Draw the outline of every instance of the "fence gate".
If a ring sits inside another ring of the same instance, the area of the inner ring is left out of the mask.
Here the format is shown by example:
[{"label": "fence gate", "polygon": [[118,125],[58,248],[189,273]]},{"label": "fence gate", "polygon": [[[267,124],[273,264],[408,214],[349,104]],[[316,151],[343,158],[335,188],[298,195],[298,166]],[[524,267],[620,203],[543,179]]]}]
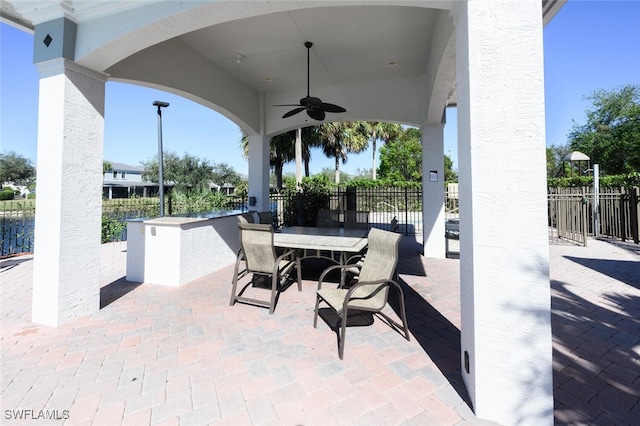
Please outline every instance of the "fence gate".
[{"label": "fence gate", "polygon": [[576,244],[586,246],[589,226],[588,201],[587,194],[583,191],[580,193],[565,191],[561,188],[549,188],[548,199],[548,215],[549,237],[550,243],[572,242]]}]

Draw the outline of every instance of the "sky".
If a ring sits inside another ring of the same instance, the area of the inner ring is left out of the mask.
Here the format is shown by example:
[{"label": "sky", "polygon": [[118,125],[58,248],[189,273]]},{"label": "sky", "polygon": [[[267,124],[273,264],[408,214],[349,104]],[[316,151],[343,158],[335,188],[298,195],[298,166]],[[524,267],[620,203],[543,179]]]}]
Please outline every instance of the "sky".
[{"label": "sky", "polygon": [[[544,54],[547,145],[566,145],[568,135],[573,125],[585,123],[585,112],[593,104],[585,97],[600,89],[613,90],[629,84],[640,85],[640,0],[613,1],[569,0],[544,30]],[[157,109],[151,104],[157,100],[169,102],[170,106],[163,110],[163,149],[182,155],[186,153],[216,163],[226,163],[242,174],[248,174],[248,167],[239,147],[240,130],[234,123],[217,113],[189,100],[164,92],[139,86],[114,82],[106,82],[104,160],[135,165],[157,156]],[[3,23],[0,27],[0,152],[14,151],[36,163],[39,75],[33,63],[33,36]],[[445,130],[444,153],[451,156],[457,168],[456,108],[448,108]],[[371,167],[372,153],[369,149],[360,154],[350,154],[347,162],[340,169],[351,175]],[[312,174],[325,168],[333,168],[334,162],[319,151],[313,151],[310,166]],[[293,163],[286,165],[285,172],[294,172],[295,167]]]}]

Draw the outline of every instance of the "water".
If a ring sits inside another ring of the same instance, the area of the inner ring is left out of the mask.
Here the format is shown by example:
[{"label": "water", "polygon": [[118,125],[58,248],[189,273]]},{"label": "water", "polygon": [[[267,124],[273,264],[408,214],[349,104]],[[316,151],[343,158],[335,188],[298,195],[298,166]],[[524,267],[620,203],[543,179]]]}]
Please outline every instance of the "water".
[{"label": "water", "polygon": [[26,217],[9,214],[9,215],[0,216],[0,225],[2,232],[1,249],[0,256],[33,251],[35,221],[35,217]]},{"label": "water", "polygon": [[[0,225],[2,232],[1,249],[0,256],[4,256],[21,253],[32,252],[34,245],[34,240],[35,218],[32,216],[18,216],[7,212],[4,216],[0,216]],[[220,210],[182,214],[173,216],[180,217],[207,218],[212,218],[242,213],[242,210]],[[121,222],[125,222],[129,220],[142,220],[151,219],[151,217],[136,217],[136,213],[127,213],[127,214],[114,218]],[[124,228],[112,241],[127,241],[127,228],[125,225]]]}]

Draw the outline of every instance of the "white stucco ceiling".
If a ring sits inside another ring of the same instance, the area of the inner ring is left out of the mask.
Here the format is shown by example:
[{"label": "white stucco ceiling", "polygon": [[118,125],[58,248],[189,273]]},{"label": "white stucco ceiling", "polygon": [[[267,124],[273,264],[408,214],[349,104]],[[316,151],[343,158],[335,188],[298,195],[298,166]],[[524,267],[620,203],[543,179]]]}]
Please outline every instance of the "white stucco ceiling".
[{"label": "white stucco ceiling", "polygon": [[[333,7],[297,10],[225,23],[192,32],[179,38],[211,61],[255,90],[267,93],[286,91],[295,87],[301,89],[301,96],[306,90],[306,52],[304,41],[314,42],[311,52],[311,88],[354,84],[360,81],[381,80],[414,77],[425,71],[436,11],[422,8],[369,6],[359,7],[352,6],[339,8]],[[244,55],[238,64],[237,57],[238,53]]]},{"label": "white stucco ceiling", "polygon": [[[2,17],[26,28],[64,16],[79,24],[75,59],[80,65],[107,74],[111,80],[135,82],[175,92],[215,109],[238,123],[246,132],[270,134],[308,124],[305,113],[283,120],[287,107],[273,107],[272,104],[295,103],[307,94],[307,78],[305,41],[313,41],[310,60],[310,94],[347,108],[347,113],[327,117],[338,119],[388,120],[417,125],[440,120],[445,105],[455,102],[455,60],[450,10],[456,1],[425,0],[421,1],[242,1],[220,2],[208,1],[160,2],[104,1],[82,0],[41,1],[9,0],[2,3]],[[561,1],[543,0],[543,13],[552,17]]]}]

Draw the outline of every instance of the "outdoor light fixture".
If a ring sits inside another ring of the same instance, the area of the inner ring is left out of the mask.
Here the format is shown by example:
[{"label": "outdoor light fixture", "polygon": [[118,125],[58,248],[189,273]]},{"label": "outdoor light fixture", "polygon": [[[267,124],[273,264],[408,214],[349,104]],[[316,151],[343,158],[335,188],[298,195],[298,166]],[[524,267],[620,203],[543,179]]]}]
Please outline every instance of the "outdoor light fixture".
[{"label": "outdoor light fixture", "polygon": [[152,105],[157,106],[158,122],[158,174],[160,206],[159,211],[159,216],[162,217],[164,216],[164,192],[163,169],[163,159],[162,136],[162,119],[161,108],[165,107],[169,107],[169,102],[155,101]]}]

